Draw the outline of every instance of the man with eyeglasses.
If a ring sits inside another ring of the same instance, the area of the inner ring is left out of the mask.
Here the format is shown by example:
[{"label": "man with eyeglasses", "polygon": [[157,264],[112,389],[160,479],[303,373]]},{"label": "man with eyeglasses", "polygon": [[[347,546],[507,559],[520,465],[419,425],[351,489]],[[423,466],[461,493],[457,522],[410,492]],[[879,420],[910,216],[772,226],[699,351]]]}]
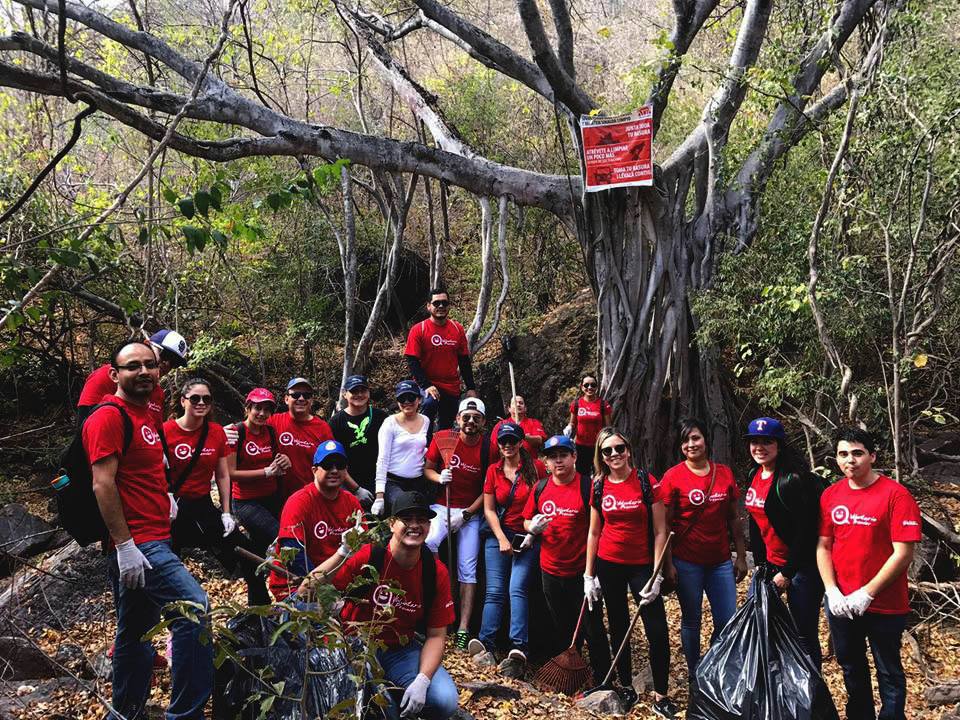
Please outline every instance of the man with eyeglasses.
[{"label": "man with eyeglasses", "polygon": [[[441,486],[437,502],[430,507],[438,514],[432,521],[426,544],[435,553],[447,535],[457,533],[457,555],[460,608],[460,619],[455,638],[458,649],[466,650],[469,640],[468,624],[473,610],[477,579],[477,567],[480,548],[479,529],[483,498],[482,490],[487,468],[490,462],[490,447],[484,431],[485,421],[485,405],[480,399],[466,398],[460,404],[456,418],[460,431],[444,430],[435,434],[427,451],[424,472],[425,478]],[[457,441],[455,449],[446,463],[440,449],[441,439],[455,434]],[[447,527],[446,487],[450,487],[450,528]]]},{"label": "man with eyeglasses", "polygon": [[331,417],[330,424],[334,438],[343,445],[347,454],[347,478],[358,486],[354,492],[364,508],[370,508],[375,498],[376,465],[379,451],[378,432],[387,416],[386,412],[371,405],[369,383],[365,375],[351,375],[345,380],[342,393],[346,406]]},{"label": "man with eyeglasses", "polygon": [[424,401],[421,412],[432,420],[436,429],[441,430],[452,427],[461,393],[461,379],[466,388],[466,397],[477,397],[466,333],[462,325],[448,316],[450,301],[447,291],[441,288],[433,288],[426,306],[430,317],[414,325],[409,333],[405,350],[405,356],[411,374],[424,391]]},{"label": "man with eyeglasses", "polygon": [[[188,346],[182,335],[173,330],[165,329],[154,333],[144,345],[153,348],[160,378],[165,376],[170,370],[187,365]],[[93,406],[100,402],[102,396],[116,393],[117,385],[111,378],[111,364],[107,363],[94,370],[86,379],[77,404],[77,423],[81,425]],[[155,414],[157,420],[162,423],[164,418],[164,392],[158,381],[148,402],[148,409]]]},{"label": "man with eyeglasses", "polygon": [[[284,505],[281,515],[277,544],[280,550],[291,547],[295,552],[294,558],[284,566],[292,574],[303,577],[336,552],[341,543],[341,536],[356,525],[356,513],[362,513],[360,503],[355,496],[341,489],[347,466],[346,452],[342,444],[333,439],[320,444],[313,457],[313,481],[290,496]],[[285,575],[272,570],[270,578],[270,589],[277,601],[286,598],[292,590]]]},{"label": "man with eyeglasses", "polygon": [[820,502],[820,524],[817,563],[826,591],[827,619],[837,661],[842,670],[847,693],[846,716],[849,720],[872,720],[876,717],[866,647],[869,643],[876,669],[881,706],[879,717],[884,720],[905,720],[906,682],[901,660],[901,639],[910,610],[907,572],[912,560],[916,543],[921,541],[921,513],[916,501],[903,485],[875,471],[876,454],[874,441],[869,432],[857,427],[840,428],[836,437],[836,460],[844,477],[823,492]]},{"label": "man with eyeglasses", "polygon": [[[94,410],[82,425],[83,445],[91,465],[93,489],[104,521],[109,531],[109,570],[113,588],[117,623],[113,659],[113,710],[109,719],[141,717],[149,695],[154,655],[153,645],[141,638],[160,620],[161,608],[174,601],[189,601],[206,610],[209,604],[205,593],[171,548],[170,524],[172,504],[168,491],[159,423],[148,405],[159,380],[159,364],[152,348],[140,342],[128,342],[116,349],[110,360],[110,378],[116,386],[116,393],[98,399],[120,407],[106,406]],[[213,650],[207,621],[196,622],[182,617],[171,622],[172,644],[171,696],[167,717],[200,718],[213,686]],[[125,448],[125,415],[133,426],[129,445]]]},{"label": "man with eyeglasses", "polygon": [[333,439],[333,434],[327,422],[315,416],[312,411],[312,404],[315,393],[310,381],[302,377],[294,377],[287,383],[285,398],[288,412],[272,414],[267,423],[274,428],[282,452],[289,458],[291,467],[281,476],[278,489],[281,498],[285,500],[298,490],[311,482],[313,477],[311,469],[314,452],[321,442]]}]

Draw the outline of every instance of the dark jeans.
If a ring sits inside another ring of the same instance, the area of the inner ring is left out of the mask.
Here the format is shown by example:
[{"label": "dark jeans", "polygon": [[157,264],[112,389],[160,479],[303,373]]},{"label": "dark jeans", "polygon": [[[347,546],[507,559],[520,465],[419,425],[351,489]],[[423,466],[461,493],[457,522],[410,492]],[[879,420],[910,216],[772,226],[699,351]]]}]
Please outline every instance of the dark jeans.
[{"label": "dark jeans", "polygon": [[[159,622],[162,608],[170,602],[190,601],[207,609],[209,605],[205,592],[173,552],[169,541],[154,541],[137,545],[153,568],[145,571],[145,587],[136,589],[124,587],[119,581],[116,552],[112,550],[108,568],[114,593],[117,621],[114,656],[112,660],[113,676],[112,696],[114,710],[125,718],[141,718],[150,692],[154,649],[151,643],[142,639],[143,635]],[[210,641],[206,621],[199,623],[181,616],[171,623],[172,642],[171,697],[165,720],[202,720],[203,710],[213,688],[213,645]],[[109,718],[116,720],[118,714],[109,714]]]},{"label": "dark jeans", "polygon": [[[541,570],[542,586],[547,606],[557,632],[554,637],[556,643],[552,654],[557,654],[568,647],[577,623],[583,600],[583,581],[581,575],[566,577],[555,576]],[[581,649],[585,638],[588,646],[594,685],[600,685],[610,667],[610,651],[603,618],[603,601],[595,603],[592,611],[586,611],[576,643],[577,647]]]},{"label": "dark jeans", "polygon": [[425,389],[422,393],[423,400],[420,412],[430,418],[434,431],[452,428],[457,414],[460,400],[459,394],[449,394],[439,390],[440,397],[437,401],[431,396],[426,394]]},{"label": "dark jeans", "polygon": [[[824,587],[816,565],[810,564],[799,569],[791,580],[786,593],[786,599],[790,612],[798,631],[798,640],[818,670],[822,668],[822,651],[819,640],[819,621],[821,609],[823,605]],[[771,566],[771,579],[777,571],[776,566]],[[750,593],[753,588],[751,583]]]},{"label": "dark jeans", "polygon": [[178,498],[178,514],[171,527],[173,550],[178,556],[183,548],[202,548],[211,552],[228,573],[234,573],[238,566],[246,583],[249,605],[262,605],[271,603],[264,578],[256,575],[257,563],[239,557],[235,552],[235,548],[240,547],[256,554],[262,554],[254,542],[237,529],[224,538],[220,509],[214,506],[210,496],[195,499]]},{"label": "dark jeans", "polygon": [[[842,669],[847,693],[846,716],[848,720],[905,720],[906,681],[901,661],[901,637],[906,625],[907,615],[887,615],[868,612],[862,616],[851,619],[832,615],[828,610],[827,618],[837,660]],[[875,662],[881,703],[879,717],[875,713],[870,675],[866,652],[867,640]]]},{"label": "dark jeans", "polygon": [[433,483],[428,483],[423,476],[412,478],[405,478],[388,473],[384,494],[386,517],[392,512],[392,508],[397,496],[406,491],[415,491],[423,493],[429,501],[434,495],[427,493],[427,485]]},{"label": "dark jeans", "polygon": [[[652,564],[642,565],[627,565],[596,559],[596,571],[607,607],[612,651],[616,652],[624,638],[630,623],[627,595],[628,587],[638,603],[640,592],[652,574]],[[669,680],[670,651],[665,610],[662,596],[658,596],[653,602],[641,608],[640,613],[649,647],[649,656],[655,692],[662,695],[667,695]],[[629,640],[617,664],[617,671],[621,684],[628,687],[632,686],[632,672],[630,644]]]},{"label": "dark jeans", "polygon": [[582,445],[576,442],[576,450],[577,454],[575,463],[577,472],[586,477],[593,477],[595,472],[594,461],[595,447],[592,445]]}]

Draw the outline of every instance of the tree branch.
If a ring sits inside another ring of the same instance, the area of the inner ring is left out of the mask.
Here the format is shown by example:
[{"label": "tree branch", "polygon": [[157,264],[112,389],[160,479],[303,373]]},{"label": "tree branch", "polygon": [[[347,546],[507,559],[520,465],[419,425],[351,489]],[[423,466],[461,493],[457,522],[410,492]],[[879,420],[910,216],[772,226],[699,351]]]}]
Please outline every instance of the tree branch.
[{"label": "tree branch", "polygon": [[557,37],[558,56],[562,70],[568,75],[571,80],[575,80],[574,51],[574,44],[573,33],[567,0],[550,0],[550,5]]}]

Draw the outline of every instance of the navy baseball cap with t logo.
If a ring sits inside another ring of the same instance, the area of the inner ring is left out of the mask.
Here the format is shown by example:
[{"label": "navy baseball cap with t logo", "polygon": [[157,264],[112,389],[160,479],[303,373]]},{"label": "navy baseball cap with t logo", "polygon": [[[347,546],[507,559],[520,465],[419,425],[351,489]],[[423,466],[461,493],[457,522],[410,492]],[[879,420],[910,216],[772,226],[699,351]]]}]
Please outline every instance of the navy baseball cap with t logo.
[{"label": "navy baseball cap with t logo", "polygon": [[761,417],[753,420],[749,423],[748,429],[744,436],[745,439],[754,438],[774,438],[780,440],[785,440],[785,432],[782,424],[776,419],[768,417]]}]

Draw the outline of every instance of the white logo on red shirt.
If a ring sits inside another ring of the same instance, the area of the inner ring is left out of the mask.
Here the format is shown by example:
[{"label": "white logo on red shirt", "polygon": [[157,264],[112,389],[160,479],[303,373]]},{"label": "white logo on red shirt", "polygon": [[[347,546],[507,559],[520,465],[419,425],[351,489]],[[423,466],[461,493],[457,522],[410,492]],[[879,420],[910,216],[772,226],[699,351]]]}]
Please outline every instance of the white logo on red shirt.
[{"label": "white logo on red shirt", "polygon": [[141,434],[144,441],[149,445],[155,445],[159,440],[158,434],[151,428],[146,425],[141,425]]},{"label": "white logo on red shirt", "polygon": [[850,512],[849,508],[843,505],[837,505],[831,512],[831,519],[835,525],[851,525],[867,527],[875,525],[879,520],[875,517]]},{"label": "white logo on red shirt", "polygon": [[148,409],[153,412],[157,413],[161,413],[162,409],[160,405],[152,401],[148,401]]},{"label": "white logo on red shirt", "polygon": [[281,445],[288,446],[293,446],[308,449],[313,449],[314,446],[311,442],[302,440],[296,438],[288,431],[280,434],[278,440]]},{"label": "white logo on red shirt", "polygon": [[181,443],[176,445],[174,449],[174,455],[177,459],[184,460],[188,458],[192,455],[193,450],[189,444],[185,443]]},{"label": "white logo on red shirt", "polygon": [[271,452],[272,448],[269,446],[260,446],[252,441],[248,441],[244,447],[248,456],[254,456]]},{"label": "white logo on red shirt", "polygon": [[329,530],[327,523],[323,521],[319,521],[314,528],[314,533],[316,538],[321,540],[325,538],[328,534]]},{"label": "white logo on red shirt", "polygon": [[902,526],[918,526],[919,524],[918,522],[910,520],[906,520],[902,521]]},{"label": "white logo on red shirt", "polygon": [[587,416],[592,417],[597,416],[599,413],[590,409],[582,407],[578,407],[578,416],[583,417]]},{"label": "white logo on red shirt", "polygon": [[372,595],[372,599],[375,605],[382,607],[387,607],[393,604],[394,595],[389,586],[383,584],[376,587]]},{"label": "white logo on red shirt", "polygon": [[437,334],[434,334],[430,339],[431,344],[435,347],[448,346],[453,346],[457,345],[457,341],[444,338]]},{"label": "white logo on red shirt", "polygon": [[698,506],[704,503],[705,499],[705,494],[703,490],[699,489],[694,489],[689,492],[688,498],[692,505]]},{"label": "white logo on red shirt", "polygon": [[449,467],[451,470],[459,468],[468,473],[480,473],[480,468],[467,463],[461,460],[461,458],[456,454],[451,456],[449,463]]},{"label": "white logo on red shirt", "polygon": [[603,510],[610,511],[616,508],[617,503],[615,497],[612,495],[605,495],[602,499],[601,506]]},{"label": "white logo on red shirt", "polygon": [[549,500],[544,502],[542,506],[542,512],[544,515],[551,516],[555,515],[557,510],[556,505],[553,500]]},{"label": "white logo on red shirt", "polygon": [[765,499],[758,498],[755,490],[751,486],[748,490],[745,497],[745,505],[748,507],[755,507],[759,509],[763,509],[765,505]]}]

